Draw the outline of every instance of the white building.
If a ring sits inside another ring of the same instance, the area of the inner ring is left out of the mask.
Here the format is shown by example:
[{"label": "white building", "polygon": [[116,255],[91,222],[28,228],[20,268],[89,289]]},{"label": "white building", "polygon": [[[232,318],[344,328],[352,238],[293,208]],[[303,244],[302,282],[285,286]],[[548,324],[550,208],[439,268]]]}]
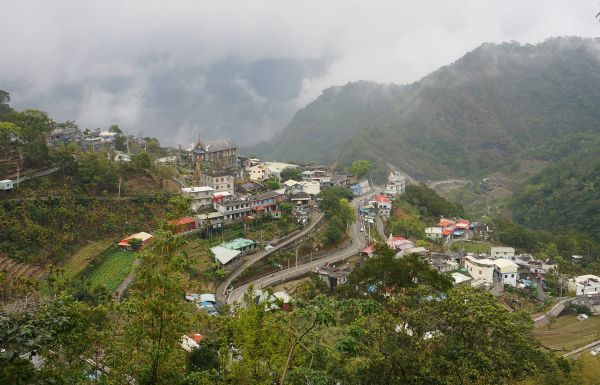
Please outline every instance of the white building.
[{"label": "white building", "polygon": [[492,259],[505,258],[505,259],[514,260],[515,258],[515,249],[511,247],[492,247],[491,250],[491,255]]},{"label": "white building", "polygon": [[208,186],[213,188],[215,192],[219,192],[226,191],[233,195],[234,193],[234,175],[226,173],[217,173],[213,174],[205,173],[201,173],[199,179],[201,185]]},{"label": "white building", "polygon": [[7,180],[1,180],[0,183],[0,190],[2,190],[4,191],[13,189],[14,185],[14,181],[9,179],[5,179]]},{"label": "white building", "polygon": [[127,163],[131,162],[131,155],[120,152],[118,152],[115,154],[114,161],[117,162],[123,162]]},{"label": "white building", "polygon": [[188,187],[182,188],[182,192],[184,196],[190,196],[192,199],[192,210],[196,211],[202,208],[207,207],[211,207],[213,203],[212,202],[212,195],[215,191],[212,187],[206,186],[201,186],[197,187]]},{"label": "white building", "polygon": [[494,267],[494,273],[496,278],[506,285],[507,284],[513,286],[517,286],[517,280],[518,276],[517,271],[518,267],[517,264],[510,260],[503,258],[499,258],[493,261]]},{"label": "white building", "polygon": [[591,295],[600,293],[600,277],[593,275],[589,274],[585,275],[579,276],[569,280],[568,285],[569,290],[575,292],[576,296]]},{"label": "white building", "polygon": [[405,192],[406,182],[406,178],[396,171],[392,171],[388,177],[387,183],[385,187],[384,194],[391,196],[397,196],[402,194]]},{"label": "white building", "polygon": [[425,236],[430,239],[434,240],[443,238],[442,229],[443,228],[437,227],[429,227],[425,229]]},{"label": "white building", "polygon": [[321,191],[321,186],[319,182],[317,181],[301,181],[300,183],[303,187],[303,191],[308,194],[314,196],[318,195]]},{"label": "white building", "polygon": [[376,195],[371,202],[372,205],[376,208],[377,212],[380,216],[383,216],[389,218],[391,212],[392,206],[390,199],[385,196],[381,195]]},{"label": "white building", "polygon": [[280,173],[286,168],[298,168],[298,165],[291,164],[279,162],[264,162],[264,164],[267,168],[269,170],[270,174],[279,179],[280,179]]},{"label": "white building", "polygon": [[246,172],[250,180],[255,181],[261,181],[269,179],[271,175],[269,168],[264,165],[260,164],[259,165],[255,165],[246,169]]},{"label": "white building", "polygon": [[486,258],[484,259],[477,259],[471,256],[466,256],[464,264],[467,270],[473,279],[473,285],[478,281],[493,283],[494,271],[494,264],[492,260]]}]

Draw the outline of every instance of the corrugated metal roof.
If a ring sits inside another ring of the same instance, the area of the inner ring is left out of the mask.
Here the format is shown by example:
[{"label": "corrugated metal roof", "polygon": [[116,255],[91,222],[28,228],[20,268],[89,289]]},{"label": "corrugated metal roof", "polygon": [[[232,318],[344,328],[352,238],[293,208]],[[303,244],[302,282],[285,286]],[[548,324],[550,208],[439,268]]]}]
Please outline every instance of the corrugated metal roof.
[{"label": "corrugated metal roof", "polygon": [[216,246],[212,248],[211,247],[211,252],[214,254],[216,259],[222,264],[226,264],[240,254],[240,251],[236,250],[232,250],[221,246]]},{"label": "corrugated metal roof", "polygon": [[250,246],[254,245],[256,243],[255,241],[243,238],[238,238],[231,241],[222,243],[220,246],[229,249],[233,250],[237,250]]}]

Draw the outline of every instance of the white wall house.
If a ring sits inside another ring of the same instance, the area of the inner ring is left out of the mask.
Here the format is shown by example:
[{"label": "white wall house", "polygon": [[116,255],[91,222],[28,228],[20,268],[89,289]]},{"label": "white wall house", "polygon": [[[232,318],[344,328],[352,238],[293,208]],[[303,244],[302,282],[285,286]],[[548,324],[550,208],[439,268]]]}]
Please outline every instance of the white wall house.
[{"label": "white wall house", "polygon": [[570,280],[569,279],[568,287],[570,291],[574,291],[577,296],[589,295],[596,294],[600,294],[600,277],[593,275],[589,274],[576,277]]},{"label": "white wall house", "polygon": [[384,195],[394,196],[402,195],[405,191],[406,183],[406,178],[396,171],[392,171],[389,175],[384,191]]},{"label": "white wall house", "polygon": [[201,173],[199,178],[200,184],[204,186],[208,186],[213,188],[215,192],[219,192],[226,191],[233,195],[234,193],[234,175],[230,174],[218,173],[217,174]]},{"label": "white wall house", "polygon": [[467,270],[473,279],[474,282],[481,281],[491,283],[493,282],[494,264],[492,260],[488,259],[477,259],[471,256],[466,256],[464,264]]},{"label": "white wall house", "polygon": [[184,196],[188,196],[192,198],[192,210],[196,211],[202,208],[206,207],[210,207],[213,205],[212,200],[212,195],[214,191],[213,187],[205,186],[199,186],[195,187],[188,187],[182,188],[182,192]]},{"label": "white wall house", "polygon": [[0,190],[4,190],[4,191],[13,189],[14,185],[14,181],[9,179],[5,179],[7,180],[1,180],[0,183]]},{"label": "white wall house", "polygon": [[503,284],[507,285],[516,286],[517,284],[518,272],[517,274],[518,265],[512,261],[504,258],[499,258],[493,261],[494,267],[494,273],[496,278],[500,280]]},{"label": "white wall house", "polygon": [[443,228],[437,227],[429,227],[425,229],[425,236],[430,239],[434,240],[443,238],[442,229]]},{"label": "white wall house", "polygon": [[511,247],[492,247],[491,250],[491,256],[493,259],[502,258],[513,260],[515,259],[515,249]]},{"label": "white wall house", "polygon": [[270,178],[271,174],[269,170],[270,169],[265,166],[260,164],[248,168],[247,167],[246,172],[250,180],[255,181],[261,181],[266,180]]}]

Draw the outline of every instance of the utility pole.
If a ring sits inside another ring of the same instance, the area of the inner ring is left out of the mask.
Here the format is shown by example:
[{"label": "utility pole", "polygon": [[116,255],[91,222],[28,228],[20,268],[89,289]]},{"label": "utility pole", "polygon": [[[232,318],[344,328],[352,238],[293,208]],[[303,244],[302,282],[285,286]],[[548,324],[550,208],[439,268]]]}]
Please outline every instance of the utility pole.
[{"label": "utility pole", "polygon": [[119,176],[118,192],[118,198],[120,198],[121,194],[121,186],[122,178],[120,177]]},{"label": "utility pole", "polygon": [[298,248],[296,248],[295,255],[295,266],[297,269],[298,265]]},{"label": "utility pole", "polygon": [[17,165],[17,188],[19,187],[20,177],[20,165]]}]

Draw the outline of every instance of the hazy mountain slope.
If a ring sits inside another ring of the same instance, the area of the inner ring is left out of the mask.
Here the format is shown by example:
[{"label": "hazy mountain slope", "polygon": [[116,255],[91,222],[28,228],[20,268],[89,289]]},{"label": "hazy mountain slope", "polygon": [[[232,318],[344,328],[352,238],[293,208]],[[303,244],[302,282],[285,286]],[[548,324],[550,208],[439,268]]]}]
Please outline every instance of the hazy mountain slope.
[{"label": "hazy mountain slope", "polygon": [[452,64],[444,67],[408,86],[386,86],[363,82],[328,89],[312,103],[298,113],[284,131],[269,142],[251,149],[260,157],[286,160],[347,161],[360,158],[377,160],[381,175],[389,162],[418,178],[432,178],[479,175],[492,170],[532,147],[542,145],[550,138],[568,136],[575,132],[600,132],[600,42],[575,38],[556,38],[537,45],[501,44],[484,44]]},{"label": "hazy mountain slope", "polygon": [[358,130],[378,122],[382,117],[389,116],[395,108],[405,97],[401,86],[379,84],[371,82],[360,81],[341,87],[331,87],[326,90],[313,102],[298,112],[285,130],[277,135],[269,142],[260,144],[248,150],[271,159],[304,161],[309,160],[320,162],[329,162],[335,159],[335,152]]},{"label": "hazy mountain slope", "polygon": [[515,193],[510,206],[516,221],[530,228],[560,231],[567,229],[572,229],[589,236],[600,242],[600,136],[575,135],[571,140],[559,143],[552,143],[539,150],[537,155],[552,161],[558,159],[568,151],[571,155],[559,160],[529,179],[523,188]]}]

